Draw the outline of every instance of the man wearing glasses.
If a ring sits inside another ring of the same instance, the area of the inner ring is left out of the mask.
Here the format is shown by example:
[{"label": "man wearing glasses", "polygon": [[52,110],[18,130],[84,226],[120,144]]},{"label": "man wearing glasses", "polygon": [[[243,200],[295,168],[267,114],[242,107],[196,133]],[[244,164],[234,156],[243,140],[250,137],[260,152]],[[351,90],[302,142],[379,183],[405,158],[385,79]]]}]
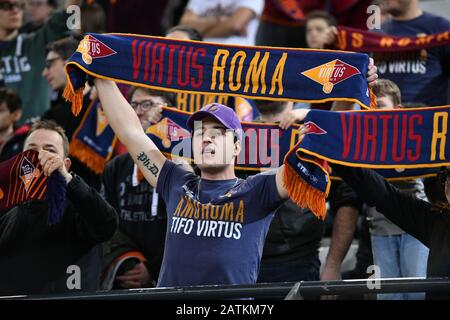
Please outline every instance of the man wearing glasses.
[{"label": "man wearing glasses", "polygon": [[[163,255],[167,221],[165,204],[156,191],[140,174],[130,155],[126,153],[116,157],[107,164],[102,176],[102,192],[106,200],[115,208],[119,215],[119,232],[105,245],[104,254],[105,277],[102,288],[106,290],[113,289],[152,287],[158,278]],[[130,93],[130,104],[138,116],[143,130],[160,120],[163,106],[175,106],[175,94],[141,87],[132,87]]]},{"label": "man wearing glasses", "polygon": [[[0,48],[1,68],[0,73],[3,74],[5,85],[18,93],[23,102],[23,120],[40,115],[49,107],[49,92],[47,82],[40,76],[44,68],[45,58],[45,48],[47,44],[54,41],[67,36],[69,31],[66,23],[69,17],[65,10],[55,12],[42,28],[34,33],[29,34],[19,33],[19,29],[22,25],[23,19],[23,13],[25,6],[25,0],[0,0]],[[82,0],[66,0],[64,9],[72,5],[81,5]]]}]

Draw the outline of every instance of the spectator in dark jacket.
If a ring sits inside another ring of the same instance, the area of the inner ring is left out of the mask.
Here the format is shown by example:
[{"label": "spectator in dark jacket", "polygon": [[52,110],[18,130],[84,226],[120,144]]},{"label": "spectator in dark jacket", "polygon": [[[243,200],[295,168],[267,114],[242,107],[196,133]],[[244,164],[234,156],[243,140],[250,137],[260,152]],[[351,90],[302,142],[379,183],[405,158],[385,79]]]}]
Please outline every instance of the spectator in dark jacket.
[{"label": "spectator in dark jacket", "polygon": [[67,184],[67,203],[61,222],[51,226],[47,225],[48,213],[48,203],[34,200],[23,203],[0,215],[0,295],[55,293],[69,292],[74,290],[87,291],[99,289],[100,266],[99,244],[111,238],[117,228],[117,213],[94,189],[90,187],[78,176],[68,171],[71,163],[68,157],[68,141],[62,128],[53,122],[43,121],[35,124],[25,142],[24,150],[38,150],[43,173],[48,176],[57,171],[63,176]]}]

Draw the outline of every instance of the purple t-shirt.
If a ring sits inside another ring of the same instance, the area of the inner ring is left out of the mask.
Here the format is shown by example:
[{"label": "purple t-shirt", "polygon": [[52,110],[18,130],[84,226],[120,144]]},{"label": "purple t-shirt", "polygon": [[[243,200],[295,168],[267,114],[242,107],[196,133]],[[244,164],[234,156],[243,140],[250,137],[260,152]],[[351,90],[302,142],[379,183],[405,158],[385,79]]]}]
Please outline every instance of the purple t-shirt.
[{"label": "purple t-shirt", "polygon": [[[378,68],[378,73],[380,78],[388,79],[396,83],[400,88],[403,102],[420,102],[432,106],[447,105],[447,92],[450,73],[450,46],[445,46],[427,49],[425,57],[411,60],[375,61]],[[432,34],[450,30],[450,21],[444,18],[425,12],[417,18],[405,21],[393,20],[389,20],[381,26],[381,31],[387,34],[397,36],[416,36],[420,34]]]},{"label": "purple t-shirt", "polygon": [[164,256],[157,287],[222,284],[251,284],[256,282],[265,238],[275,211],[283,201],[278,194],[274,172],[255,175],[246,179],[216,180],[203,179],[170,161],[166,161],[161,171],[157,185],[157,191],[166,202],[168,222]]}]

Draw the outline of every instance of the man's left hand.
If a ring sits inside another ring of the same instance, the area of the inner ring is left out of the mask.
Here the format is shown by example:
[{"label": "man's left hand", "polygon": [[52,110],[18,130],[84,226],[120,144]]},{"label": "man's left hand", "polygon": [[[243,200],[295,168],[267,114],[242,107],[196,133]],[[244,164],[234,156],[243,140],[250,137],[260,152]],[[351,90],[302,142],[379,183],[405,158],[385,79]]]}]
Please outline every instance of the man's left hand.
[{"label": "man's left hand", "polygon": [[369,58],[369,62],[367,76],[366,76],[369,88],[376,84],[376,80],[378,79],[377,68],[374,63],[374,62],[373,58]]},{"label": "man's left hand", "polygon": [[138,288],[149,287],[151,286],[150,277],[149,273],[144,263],[142,261],[133,268],[122,275],[116,277],[120,285],[124,288]]},{"label": "man's left hand", "polygon": [[54,171],[59,171],[68,184],[72,179],[72,175],[67,171],[64,161],[59,154],[54,153],[47,151],[43,150],[39,152],[39,156],[40,163],[42,167],[43,172],[46,176],[50,176]]}]

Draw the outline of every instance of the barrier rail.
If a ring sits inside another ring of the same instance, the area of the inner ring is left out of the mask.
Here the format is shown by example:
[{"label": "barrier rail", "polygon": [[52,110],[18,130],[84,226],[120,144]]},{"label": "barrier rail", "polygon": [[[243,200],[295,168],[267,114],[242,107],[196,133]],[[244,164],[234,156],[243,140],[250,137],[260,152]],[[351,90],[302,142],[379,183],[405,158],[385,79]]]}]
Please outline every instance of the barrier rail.
[{"label": "barrier rail", "polygon": [[72,293],[61,295],[48,295],[10,296],[0,297],[0,299],[54,300],[139,300],[143,299],[147,300],[162,299],[170,300],[177,299],[183,300],[200,299],[211,299],[256,298],[273,298],[300,299],[325,295],[344,295],[413,292],[447,292],[450,297],[450,278],[396,278],[394,279],[367,279],[332,281],[310,281],[279,283],[272,283],[248,285],[221,285],[186,287],[136,289],[105,291],[86,293]]}]

